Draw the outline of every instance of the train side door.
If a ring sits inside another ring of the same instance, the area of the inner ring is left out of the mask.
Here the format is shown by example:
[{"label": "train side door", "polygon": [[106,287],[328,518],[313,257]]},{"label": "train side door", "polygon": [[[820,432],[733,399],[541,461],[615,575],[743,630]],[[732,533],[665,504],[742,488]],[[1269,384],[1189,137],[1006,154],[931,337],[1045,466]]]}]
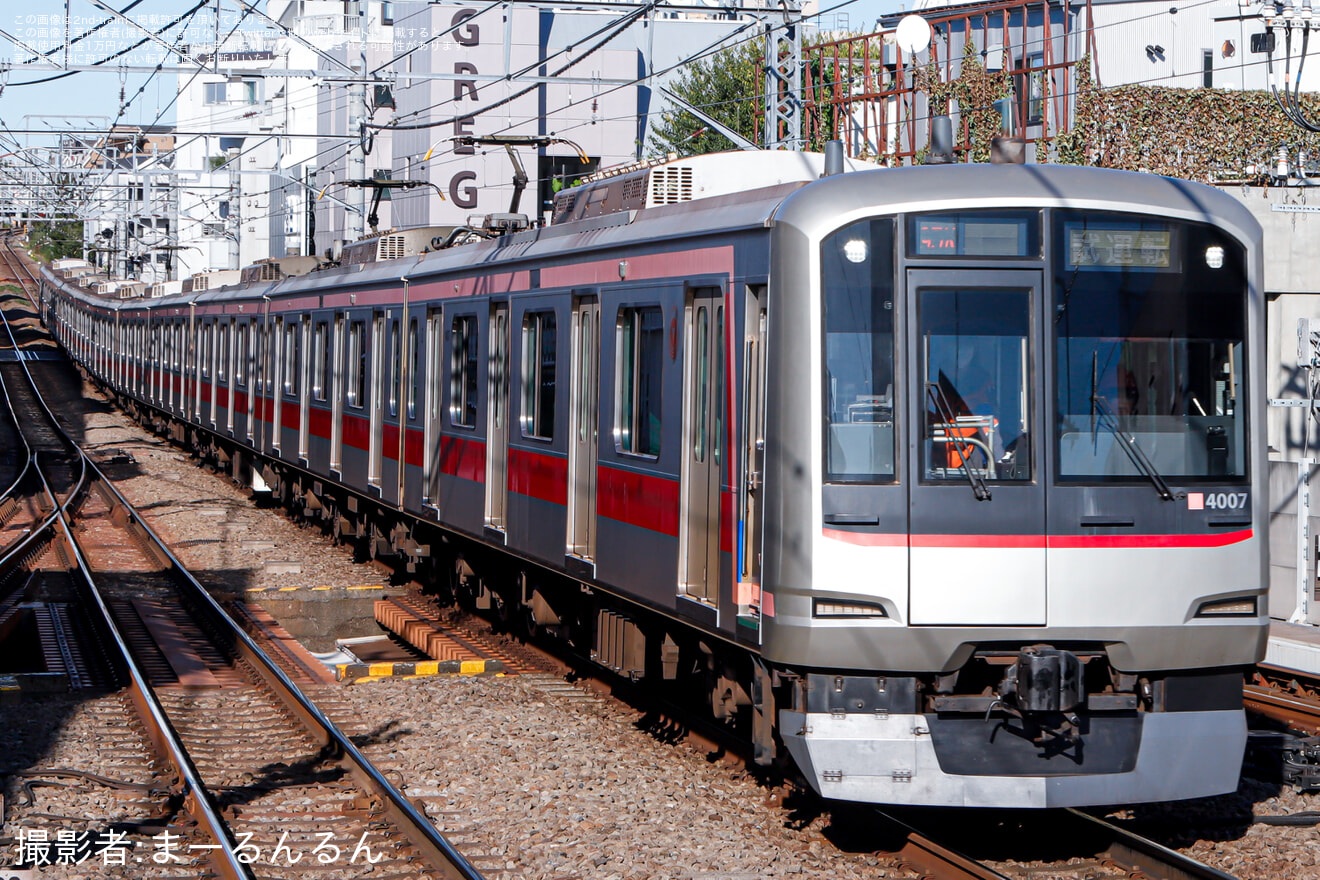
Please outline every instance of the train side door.
[{"label": "train side door", "polygon": [[423,467],[423,505],[438,511],[440,495],[441,449],[441,437],[445,371],[445,327],[442,308],[432,308],[427,311],[426,332],[426,365]]},{"label": "train side door", "polygon": [[679,566],[679,594],[713,607],[717,607],[720,576],[720,462],[722,458],[723,406],[723,330],[724,312],[723,299],[719,288],[699,288],[692,291],[685,310],[683,422],[681,462]]},{"label": "train side door", "polygon": [[332,400],[331,441],[329,466],[332,471],[341,474],[343,467],[342,462],[344,401],[346,390],[346,350],[347,342],[346,333],[347,319],[345,314],[337,313],[334,320],[331,402]]},{"label": "train side door", "polygon": [[299,332],[301,340],[300,351],[301,355],[300,362],[295,364],[290,368],[297,370],[299,378],[297,385],[298,399],[298,458],[305,465],[310,458],[310,404],[313,384],[312,365],[317,343],[313,336],[311,315],[304,315],[301,320],[301,328]]},{"label": "train side door", "polygon": [[572,350],[573,366],[570,405],[569,478],[567,555],[594,565],[596,554],[596,507],[600,357],[600,305],[596,296],[585,296],[576,299],[572,322]]},{"label": "train side door", "polygon": [[368,485],[379,488],[381,483],[383,454],[382,445],[382,437],[384,416],[385,380],[385,314],[376,314],[373,319],[371,340],[370,371],[370,400]]},{"label": "train side door", "polygon": [[1042,466],[1043,380],[1035,341],[1041,325],[1041,280],[1039,271],[981,270],[909,270],[907,274],[909,325],[913,329],[907,360],[915,385],[911,394],[908,469],[910,489],[910,622],[915,625],[1042,625],[1046,623],[1045,493]]},{"label": "train side door", "polygon": [[509,306],[507,302],[492,302],[489,320],[488,355],[488,386],[486,470],[485,527],[504,533],[507,526],[506,514],[508,485],[507,464],[509,432],[510,350]]},{"label": "train side door", "polygon": [[292,355],[285,336],[286,325],[283,316],[274,317],[274,329],[269,342],[269,351],[267,359],[270,364],[267,386],[267,397],[272,401],[271,410],[272,430],[269,444],[278,458],[282,447],[282,432],[283,428],[282,407],[283,386],[287,381],[289,367],[287,360]]},{"label": "train side door", "polygon": [[740,401],[742,418],[741,481],[738,500],[739,505],[737,581],[735,595],[740,627],[758,630],[760,621],[761,545],[764,469],[764,419],[765,347],[767,323],[766,285],[747,287],[745,319],[742,348],[742,393]]}]

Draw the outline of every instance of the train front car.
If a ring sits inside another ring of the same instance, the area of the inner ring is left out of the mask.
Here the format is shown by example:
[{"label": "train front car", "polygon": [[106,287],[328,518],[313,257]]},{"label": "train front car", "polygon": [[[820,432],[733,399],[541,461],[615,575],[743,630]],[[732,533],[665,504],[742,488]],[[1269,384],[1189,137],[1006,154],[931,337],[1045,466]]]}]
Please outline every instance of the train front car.
[{"label": "train front car", "polygon": [[1261,230],[1244,207],[1210,187],[1146,175],[1059,166],[960,165],[846,174],[813,183],[786,200],[774,217],[767,410],[763,658],[800,676],[790,705],[780,704],[779,731],[798,765],[824,796],[848,800],[902,804],[1038,807],[1144,802],[1218,794],[1235,789],[1245,741],[1241,668],[1261,658],[1265,642],[1266,456],[1251,428],[1263,424]]}]

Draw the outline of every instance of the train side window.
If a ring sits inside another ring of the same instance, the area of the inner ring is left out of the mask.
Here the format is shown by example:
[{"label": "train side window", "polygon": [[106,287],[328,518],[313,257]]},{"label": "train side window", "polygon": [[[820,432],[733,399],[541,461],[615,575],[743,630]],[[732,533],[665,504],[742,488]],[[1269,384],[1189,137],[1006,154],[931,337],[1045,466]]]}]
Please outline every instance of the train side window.
[{"label": "train side window", "polygon": [[[255,390],[260,391],[260,384],[259,353],[262,340],[262,331],[260,327],[254,324],[250,324],[247,339],[246,367],[249,379],[249,384],[253,386]],[[254,398],[250,395],[249,399],[250,405]]]},{"label": "train side window", "polygon": [[271,362],[269,368],[272,375],[266,383],[272,391],[282,386],[284,381],[286,351],[285,320],[281,317],[276,317],[271,342],[271,347],[268,352]]},{"label": "train side window", "polygon": [[230,347],[229,334],[229,328],[226,323],[219,326],[216,369],[217,375],[217,381],[223,382],[228,380],[228,360]]},{"label": "train side window", "polygon": [[554,435],[557,345],[556,332],[556,317],[554,311],[528,312],[523,319],[522,384],[521,430],[524,437],[546,440],[552,440]]},{"label": "train side window", "polygon": [[213,326],[208,324],[201,327],[200,360],[200,378],[211,379],[211,374],[210,354],[212,350],[213,330]]},{"label": "train side window", "polygon": [[349,380],[347,386],[347,402],[350,407],[360,408],[364,405],[366,378],[366,353],[364,344],[365,330],[365,323],[361,321],[353,321],[349,327],[347,361],[348,359]]},{"label": "train side window", "polygon": [[393,417],[398,415],[398,409],[401,387],[402,353],[400,345],[400,332],[399,321],[393,319],[390,326],[390,379],[389,402],[389,414]]},{"label": "train side window", "polygon": [[406,404],[408,420],[416,419],[416,404],[419,386],[419,355],[418,322],[415,318],[409,322],[408,339],[408,353],[409,375],[408,391]]},{"label": "train side window", "polygon": [[301,362],[300,329],[299,325],[291,321],[285,328],[284,355],[286,364],[283,388],[287,395],[296,396],[298,392],[298,385],[299,367]]},{"label": "train side window", "polygon": [[476,423],[478,386],[477,382],[478,344],[476,333],[476,320],[474,316],[457,316],[451,322],[451,369],[450,412],[451,424],[460,427],[475,427]]},{"label": "train side window", "polygon": [[[274,391],[277,384],[274,372],[279,362],[278,343],[278,336],[274,337],[271,328],[263,322],[255,332],[252,359],[252,371],[257,391],[262,394]],[[279,327],[274,332],[278,333]]]},{"label": "train side window", "polygon": [[325,401],[330,381],[330,362],[327,344],[328,327],[327,322],[321,321],[315,325],[313,344],[313,353],[314,365],[312,374],[313,382],[313,397],[318,401]]},{"label": "train side window", "polygon": [[657,306],[620,309],[616,332],[616,367],[615,442],[618,452],[654,457],[659,456],[661,439],[662,381],[665,336],[662,310]]},{"label": "train side window", "polygon": [[828,236],[822,244],[822,296],[824,335],[823,380],[826,411],[825,478],[828,482],[888,483],[896,481],[895,446],[894,354],[895,224],[890,217],[858,221]]},{"label": "train side window", "polygon": [[236,339],[236,354],[234,367],[235,381],[238,386],[246,386],[247,368],[247,353],[249,345],[249,336],[250,330],[248,324],[242,324],[237,328]]}]

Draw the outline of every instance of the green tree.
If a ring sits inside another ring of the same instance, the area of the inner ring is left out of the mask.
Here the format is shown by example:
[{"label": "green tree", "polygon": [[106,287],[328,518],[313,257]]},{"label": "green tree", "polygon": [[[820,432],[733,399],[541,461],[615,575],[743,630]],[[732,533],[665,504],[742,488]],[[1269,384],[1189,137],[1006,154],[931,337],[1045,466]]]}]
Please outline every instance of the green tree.
[{"label": "green tree", "polygon": [[[761,59],[762,46],[759,41],[751,41],[719,52],[684,67],[678,78],[669,84],[668,89],[719,122],[749,139],[755,140],[761,118],[758,113],[763,87]],[[649,149],[653,155],[661,156],[671,152],[681,155],[692,155],[734,149],[736,145],[690,112],[671,105],[652,130]]]},{"label": "green tree", "polygon": [[47,262],[56,259],[71,257],[81,257],[83,253],[83,222],[79,220],[65,219],[36,221],[32,223],[29,230],[29,246],[34,255]]},{"label": "green tree", "polygon": [[[678,79],[669,85],[669,90],[749,140],[760,143],[763,120],[764,89],[763,42],[752,40],[719,52],[684,68]],[[830,44],[823,35],[803,41],[803,136],[808,150],[822,151],[827,140],[837,136],[842,120],[836,102],[857,84],[876,89],[884,75],[879,41],[865,43],[856,57],[828,51]],[[663,113],[651,136],[650,151],[656,156],[672,152],[690,155],[733,149],[736,145],[696,116],[678,107]]]}]

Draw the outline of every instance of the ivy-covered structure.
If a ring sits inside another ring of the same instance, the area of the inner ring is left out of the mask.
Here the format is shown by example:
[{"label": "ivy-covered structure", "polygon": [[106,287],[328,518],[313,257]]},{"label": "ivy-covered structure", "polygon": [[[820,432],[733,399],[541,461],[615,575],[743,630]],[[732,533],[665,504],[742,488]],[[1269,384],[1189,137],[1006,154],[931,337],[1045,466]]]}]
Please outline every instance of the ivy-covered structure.
[{"label": "ivy-covered structure", "polygon": [[[849,154],[891,165],[920,160],[925,152],[931,115],[949,114],[954,120],[956,158],[966,161],[987,161],[991,137],[1008,134],[1026,140],[1028,161],[1052,161],[1146,171],[1214,183],[1261,182],[1280,173],[1282,155],[1289,176],[1320,153],[1320,138],[1296,126],[1285,116],[1266,87],[1267,58],[1251,35],[1263,31],[1263,21],[1240,18],[1237,3],[1176,7],[1158,0],[1009,0],[918,9],[933,28],[929,48],[910,56],[894,40],[899,16],[884,21],[885,31],[827,41],[804,50],[807,137],[814,149],[831,137],[843,138]],[[1313,118],[1320,118],[1320,101],[1303,93],[1300,103]],[[1234,20],[1222,20],[1230,5]],[[1320,75],[1320,60],[1311,66]]]}]

